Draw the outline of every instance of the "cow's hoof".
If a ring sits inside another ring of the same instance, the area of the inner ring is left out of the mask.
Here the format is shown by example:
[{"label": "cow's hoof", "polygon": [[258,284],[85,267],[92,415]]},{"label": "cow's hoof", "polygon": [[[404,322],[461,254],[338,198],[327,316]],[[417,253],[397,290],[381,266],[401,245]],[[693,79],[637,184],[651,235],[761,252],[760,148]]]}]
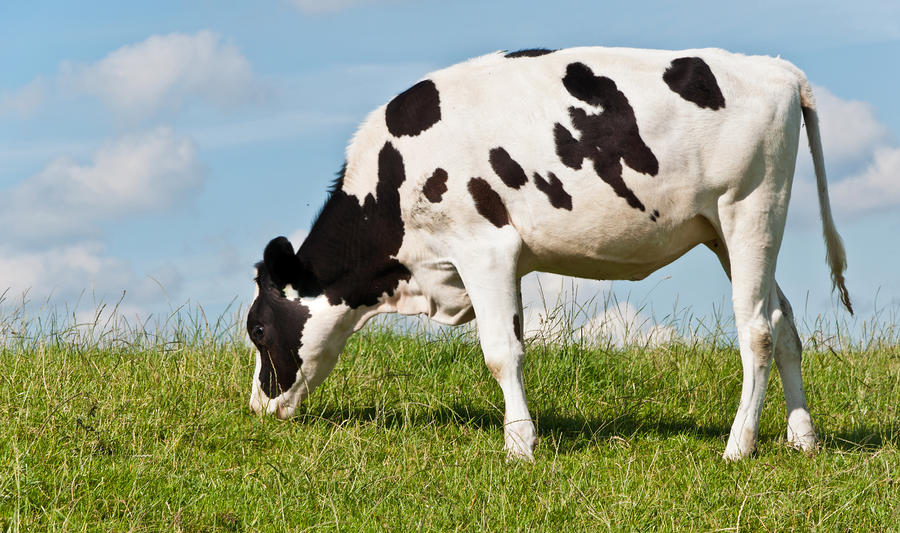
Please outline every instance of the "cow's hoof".
[{"label": "cow's hoof", "polygon": [[727,462],[734,462],[739,461],[747,457],[749,457],[750,453],[744,453],[739,450],[727,450],[727,448],[722,457]]},{"label": "cow's hoof", "polygon": [[788,446],[808,454],[814,453],[819,448],[819,441],[814,430],[810,430],[802,434],[792,431],[790,426],[787,431],[787,442]]},{"label": "cow's hoof", "polygon": [[819,444],[816,432],[813,426],[809,412],[804,408],[793,409],[788,415],[787,420],[787,445],[802,451],[811,453],[816,450]]},{"label": "cow's hoof", "polygon": [[525,453],[521,451],[507,450],[506,461],[510,463],[518,463],[522,462],[527,463],[534,463],[534,458],[532,453]]},{"label": "cow's hoof", "polygon": [[505,446],[508,461],[524,461],[533,462],[533,452],[536,442],[535,430],[532,422],[529,420],[525,421],[520,421],[507,424],[505,432]]},{"label": "cow's hoof", "polygon": [[723,459],[728,462],[731,462],[741,460],[751,456],[755,452],[756,447],[755,439],[753,442],[747,442],[742,445],[737,444],[735,439],[730,438],[723,454]]}]

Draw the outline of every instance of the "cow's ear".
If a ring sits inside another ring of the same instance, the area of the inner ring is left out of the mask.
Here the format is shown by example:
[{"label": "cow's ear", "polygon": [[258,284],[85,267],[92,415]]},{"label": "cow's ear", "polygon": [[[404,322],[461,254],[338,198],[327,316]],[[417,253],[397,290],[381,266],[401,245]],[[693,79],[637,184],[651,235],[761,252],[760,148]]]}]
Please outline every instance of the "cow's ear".
[{"label": "cow's ear", "polygon": [[283,236],[279,236],[269,242],[264,251],[263,257],[265,266],[273,282],[279,287],[283,287],[287,284],[292,283],[298,275],[301,268],[299,260],[294,252],[293,247],[289,240]]},{"label": "cow's ear", "polygon": [[264,251],[264,263],[273,282],[279,287],[289,284],[303,296],[312,296],[320,293],[319,285],[313,273],[304,267],[295,253],[291,243],[285,236],[280,236],[269,242]]}]

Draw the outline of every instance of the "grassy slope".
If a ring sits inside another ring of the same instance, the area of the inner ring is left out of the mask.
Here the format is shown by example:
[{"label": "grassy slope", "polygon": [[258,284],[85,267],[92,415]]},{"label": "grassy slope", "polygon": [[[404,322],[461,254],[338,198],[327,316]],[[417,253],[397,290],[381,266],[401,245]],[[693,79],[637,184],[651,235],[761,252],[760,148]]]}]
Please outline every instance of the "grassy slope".
[{"label": "grassy slope", "polygon": [[573,347],[530,347],[526,372],[527,387],[540,438],[535,464],[507,464],[502,453],[502,396],[482,363],[479,348],[463,336],[428,342],[371,329],[352,338],[339,367],[296,418],[288,422],[251,416],[246,407],[252,358],[243,346],[203,347],[203,340],[146,349],[125,346],[115,349],[80,348],[72,344],[6,348],[0,359],[0,531],[93,530],[277,531],[306,529],[495,530],[576,530],[719,529],[878,530],[900,524],[900,355],[895,347],[858,353],[808,353],[804,365],[811,408],[825,446],[810,458],[784,446],[784,402],[777,377],[772,380],[764,413],[758,457],[730,465],[720,459],[739,393],[740,362],[734,349],[700,345],[611,351]]}]

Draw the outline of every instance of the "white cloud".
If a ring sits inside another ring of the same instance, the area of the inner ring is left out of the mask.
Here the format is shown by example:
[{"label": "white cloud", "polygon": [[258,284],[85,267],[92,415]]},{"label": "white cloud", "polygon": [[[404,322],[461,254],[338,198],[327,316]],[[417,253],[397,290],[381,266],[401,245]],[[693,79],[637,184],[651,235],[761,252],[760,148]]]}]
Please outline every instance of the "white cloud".
[{"label": "white cloud", "polygon": [[222,41],[219,35],[210,31],[201,31],[194,34],[182,34],[154,35],[139,43],[121,47],[94,64],[84,65],[65,63],[61,65],[60,85],[74,92],[95,95],[114,110],[131,117],[147,116],[164,109],[176,109],[192,100],[214,103],[224,107],[230,107],[256,98],[263,89],[255,78],[250,63],[235,45]]},{"label": "white cloud", "polygon": [[[876,210],[900,207],[900,147],[890,129],[878,119],[876,110],[869,103],[839,98],[824,87],[815,87],[831,201],[834,211],[840,216],[862,216]],[[805,130],[801,134],[801,145],[792,196],[791,219],[803,225],[818,223],[818,204],[813,170],[806,144]]]},{"label": "white cloud", "polygon": [[[890,142],[890,130],[876,118],[876,112],[871,104],[861,101],[841,99],[824,87],[814,86],[816,102],[820,120],[821,133],[827,164],[832,165],[842,165],[868,159],[875,148]],[[805,138],[801,144],[805,145]]]},{"label": "white cloud", "polygon": [[570,335],[576,329],[577,325],[589,319],[591,311],[597,307],[610,287],[610,282],[568,277],[550,273],[534,272],[522,278],[521,287],[524,312],[524,326],[523,331],[526,337],[551,342]]},{"label": "white cloud", "polygon": [[45,99],[47,90],[46,83],[42,78],[38,78],[18,90],[0,92],[0,116],[9,115],[17,115],[25,117],[30,116],[38,109]]},{"label": "white cloud", "polygon": [[132,318],[138,315],[146,318],[149,309],[165,311],[160,304],[167,292],[179,291],[183,281],[176,267],[168,266],[157,269],[144,276],[138,276],[129,262],[107,255],[104,244],[96,241],[85,241],[52,247],[36,251],[18,250],[0,244],[0,295],[5,295],[0,301],[2,305],[19,305],[23,298],[30,302],[29,308],[53,309],[55,305],[65,303],[67,312],[76,314],[78,322],[88,322],[103,305],[109,308],[119,303],[118,313]]},{"label": "white cloud", "polygon": [[900,147],[885,147],[876,149],[872,160],[862,172],[841,181],[831,186],[831,194],[836,210],[849,214],[857,214],[866,213],[876,210],[895,208],[900,205]]},{"label": "white cloud", "polygon": [[619,302],[611,307],[607,307],[599,314],[593,317],[577,331],[579,335],[587,344],[621,347],[628,345],[655,346],[671,342],[679,338],[675,328],[656,323],[653,318],[639,311],[630,302]]},{"label": "white cloud", "polygon": [[100,252],[103,246],[95,242],[84,242],[52,249],[32,252],[15,251],[9,248],[3,248],[0,257],[0,277],[3,281],[3,286],[0,291],[8,289],[10,294],[16,295],[28,290],[37,290],[41,296],[57,290],[62,291],[63,296],[79,296],[71,293],[72,282],[78,280],[78,290],[89,290],[92,285],[92,281],[98,279],[99,274],[104,274],[100,279],[104,282],[111,282],[110,274],[121,271],[121,263],[114,259],[101,257]]},{"label": "white cloud", "polygon": [[523,303],[526,307],[533,305],[552,307],[563,304],[583,306],[596,302],[610,286],[611,282],[586,279],[541,272],[536,272],[522,277],[522,287]]},{"label": "white cloud", "polygon": [[92,292],[105,293],[111,289],[118,292],[132,281],[133,277],[127,264],[120,260],[103,255],[103,245],[97,242],[82,242],[74,244],[36,251],[16,251],[7,247],[0,248],[0,280],[3,280],[0,292],[9,289],[8,295],[16,297],[27,291],[32,299],[42,300],[50,296],[70,302],[76,301],[86,291],[89,299]]},{"label": "white cloud", "polygon": [[204,30],[193,34],[175,33],[151,36],[140,42],[120,47],[94,63],[84,64],[65,61],[60,64],[58,75],[47,78],[39,77],[19,89],[0,92],[0,116],[15,114],[28,116],[47,104],[82,95],[93,96],[122,117],[133,120],[149,117],[161,111],[176,110],[188,104],[212,104],[228,109],[261,100],[270,93],[270,88],[256,77],[249,61],[234,44],[225,41],[215,32]]},{"label": "white cloud", "polygon": [[42,171],[4,192],[0,198],[0,223],[5,229],[6,235],[14,240],[37,239],[52,240],[65,237],[82,236],[95,232],[101,223],[131,215],[166,209],[182,199],[186,193],[197,189],[202,185],[205,172],[197,160],[194,147],[190,141],[177,138],[171,129],[161,127],[139,134],[125,136],[105,145],[94,154],[91,164],[83,165],[67,158],[56,159]]},{"label": "white cloud", "polygon": [[522,277],[521,286],[524,314],[524,335],[528,338],[545,342],[552,342],[571,336],[578,326],[591,318],[591,308],[596,309],[611,286],[610,282],[590,280],[540,272],[535,272]]},{"label": "white cloud", "polygon": [[622,347],[626,345],[659,345],[680,338],[674,327],[658,324],[652,317],[627,301],[618,301],[611,291],[612,282],[574,278],[545,273],[532,273],[522,279],[523,305],[525,309],[524,332],[526,337],[535,341],[552,343],[564,340],[579,340],[589,345]]}]

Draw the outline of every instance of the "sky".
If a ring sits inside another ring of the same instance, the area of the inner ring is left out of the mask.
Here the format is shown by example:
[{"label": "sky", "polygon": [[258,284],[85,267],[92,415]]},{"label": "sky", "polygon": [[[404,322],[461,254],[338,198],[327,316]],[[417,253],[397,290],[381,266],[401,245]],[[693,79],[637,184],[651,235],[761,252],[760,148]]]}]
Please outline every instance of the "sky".
[{"label": "sky", "polygon": [[[353,132],[368,112],[438,68],[493,51],[594,45],[673,49],[719,47],[747,54],[781,55],[803,69],[816,89],[835,220],[848,249],[847,283],[860,320],[900,307],[900,102],[900,4],[895,1],[671,2],[358,0],[162,1],[152,2],[15,2],[0,6],[0,294],[0,313],[25,301],[35,309],[64,308],[89,315],[99,303],[116,304],[128,317],[162,316],[184,304],[201,305],[209,316],[249,303],[253,293],[252,268],[269,239],[282,234],[301,240],[324,200]],[[585,282],[530,276],[523,283],[530,310],[539,308],[538,284],[548,301],[575,291],[581,305],[593,296],[650,333],[675,312],[704,316],[730,312],[730,286],[715,257],[704,249],[697,249],[640,282]],[[825,263],[810,157],[802,139],[786,231],[776,277],[799,315],[841,317]],[[526,322],[534,328],[542,317],[532,312]]]}]

